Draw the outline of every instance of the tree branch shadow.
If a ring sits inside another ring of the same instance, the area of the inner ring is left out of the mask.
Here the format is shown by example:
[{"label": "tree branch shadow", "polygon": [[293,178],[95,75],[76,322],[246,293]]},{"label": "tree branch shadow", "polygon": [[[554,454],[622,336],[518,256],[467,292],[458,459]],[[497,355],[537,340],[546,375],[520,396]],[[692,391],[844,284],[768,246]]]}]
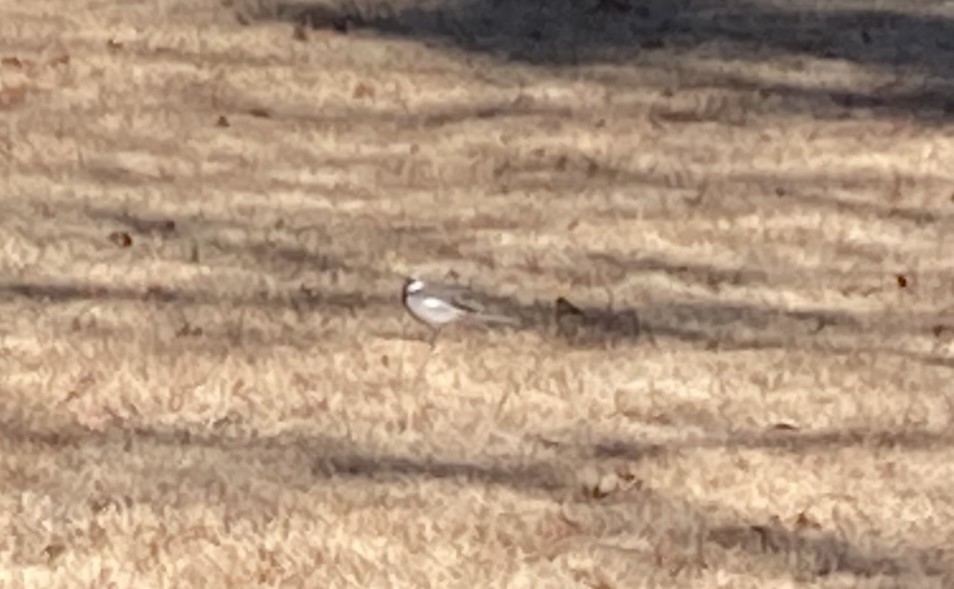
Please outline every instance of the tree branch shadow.
[{"label": "tree branch shadow", "polygon": [[733,0],[716,4],[695,1],[623,0],[502,2],[498,0],[449,0],[433,6],[414,1],[398,7],[324,2],[271,2],[267,10],[252,10],[251,19],[282,20],[345,34],[366,29],[387,36],[406,38],[549,68],[625,62],[679,69],[695,51],[731,60],[786,56],[848,62],[901,74],[916,71],[931,81],[918,87],[860,92],[849,89],[770,86],[766,92],[844,109],[870,109],[875,115],[947,118],[954,112],[954,19],[924,10],[859,9],[852,6],[817,9],[782,6],[760,0]]},{"label": "tree branch shadow", "polygon": [[[153,213],[87,206],[79,212],[97,224],[130,232],[137,239],[153,239],[160,244],[196,240],[222,254],[208,263],[224,268],[239,263],[273,282],[268,288],[245,285],[236,290],[222,289],[215,279],[195,279],[184,285],[159,281],[139,286],[37,278],[0,279],[0,301],[20,297],[36,302],[107,301],[143,302],[159,306],[184,308],[217,305],[235,309],[294,310],[300,315],[402,317],[399,291],[402,277],[371,256],[352,260],[350,247],[366,247],[362,240],[328,251],[322,245],[342,234],[374,234],[381,248],[398,247],[404,257],[426,259],[451,267],[458,263],[483,264],[479,257],[465,256],[460,247],[477,228],[497,226],[506,219],[484,218],[449,226],[406,219],[383,227],[379,220],[356,216],[329,215],[320,225],[270,227],[224,219],[177,218]],[[505,314],[520,318],[524,329],[583,348],[598,348],[616,344],[684,343],[710,350],[796,349],[839,354],[870,352],[889,354],[939,366],[954,367],[954,359],[938,351],[925,352],[925,343],[936,342],[935,349],[942,350],[946,327],[944,318],[932,313],[891,311],[861,313],[843,309],[790,309],[758,301],[723,301],[718,295],[723,289],[748,286],[777,288],[786,281],[765,269],[721,266],[692,260],[671,260],[651,253],[628,258],[618,253],[584,252],[572,267],[557,269],[571,286],[577,281],[604,285],[610,293],[619,282],[644,274],[657,273],[710,291],[712,296],[674,296],[647,288],[642,304],[625,303],[601,308],[580,304],[572,317],[559,317],[554,299],[527,302],[478,290],[477,295]],[[371,321],[370,332],[393,332],[392,324]],[[341,275],[350,276],[351,284],[335,285]],[[243,239],[225,238],[233,231],[244,231]]]},{"label": "tree branch shadow", "polygon": [[[697,504],[690,500],[669,498],[640,481],[609,496],[579,487],[574,473],[598,460],[654,461],[669,452],[717,447],[767,448],[803,454],[850,446],[887,443],[902,449],[950,448],[954,443],[952,435],[924,431],[884,432],[857,430],[822,432],[787,432],[777,435],[753,435],[658,445],[653,452],[638,449],[638,444],[629,443],[632,452],[606,452],[599,447],[560,448],[557,459],[499,455],[480,460],[437,457],[426,459],[365,449],[339,437],[290,432],[274,436],[252,437],[148,427],[111,427],[99,433],[70,425],[47,430],[24,427],[17,418],[0,421],[0,439],[5,447],[45,455],[44,461],[66,460],[71,465],[45,482],[43,488],[56,501],[67,488],[74,494],[70,473],[80,473],[101,455],[114,456],[114,461],[94,466],[104,476],[88,501],[94,511],[96,506],[147,503],[166,510],[153,489],[175,489],[177,498],[168,498],[181,507],[184,496],[193,501],[206,501],[207,487],[225,484],[241,490],[253,484],[259,489],[294,489],[302,492],[335,481],[360,481],[375,489],[424,481],[451,480],[462,486],[500,486],[533,497],[573,508],[575,535],[601,542],[609,536],[630,533],[663,542],[675,540],[689,556],[690,567],[719,567],[737,573],[749,572],[727,555],[740,552],[798,578],[822,578],[839,572],[866,578],[881,576],[896,579],[954,576],[943,550],[906,544],[885,545],[870,539],[863,548],[840,532],[824,530],[803,515],[791,526],[776,518],[762,523],[723,506]],[[612,529],[590,522],[612,516]],[[660,553],[637,556],[659,565]],[[110,479],[122,471],[122,486]],[[17,485],[11,481],[3,485],[12,491]],[[183,454],[193,457],[184,463]]]}]

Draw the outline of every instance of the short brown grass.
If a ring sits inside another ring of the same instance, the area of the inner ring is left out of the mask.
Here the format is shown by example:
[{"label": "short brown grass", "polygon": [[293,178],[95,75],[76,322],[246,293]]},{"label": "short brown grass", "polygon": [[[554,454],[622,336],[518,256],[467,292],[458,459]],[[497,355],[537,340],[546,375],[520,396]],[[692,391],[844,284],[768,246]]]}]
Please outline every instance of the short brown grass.
[{"label": "short brown grass", "polygon": [[[297,28],[277,3],[219,5],[207,0],[130,3],[0,0],[0,587],[946,587],[954,583],[954,388],[952,137],[945,107],[934,88],[948,59],[896,23],[933,15],[926,30],[951,17],[927,1],[854,37],[821,30],[804,45],[692,37],[705,29],[646,38],[639,52],[606,45],[600,60],[542,10],[536,52],[509,55],[493,46],[517,27],[473,29],[451,20],[444,38],[381,25],[411,4],[371,6],[348,27]],[[520,330],[449,329],[430,359],[422,328],[405,317],[398,298],[403,273],[443,278],[451,272],[524,322]],[[552,318],[555,298],[565,296],[590,316],[571,334]],[[661,4],[630,14],[622,2],[593,2],[596,11],[620,11],[621,26],[681,8]],[[732,33],[746,20],[720,19],[720,5],[684,5]],[[794,13],[796,5],[751,4]]]}]

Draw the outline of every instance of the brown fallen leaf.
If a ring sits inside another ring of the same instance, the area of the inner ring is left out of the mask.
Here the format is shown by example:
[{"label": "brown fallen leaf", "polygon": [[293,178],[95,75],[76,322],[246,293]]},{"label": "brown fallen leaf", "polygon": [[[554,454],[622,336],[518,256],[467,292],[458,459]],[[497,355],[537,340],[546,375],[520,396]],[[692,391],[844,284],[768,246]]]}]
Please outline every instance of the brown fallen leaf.
[{"label": "brown fallen leaf", "polygon": [[900,288],[906,288],[908,285],[908,280],[904,275],[900,274],[899,273],[896,277],[896,279],[897,283]]},{"label": "brown fallen leaf", "polygon": [[18,86],[14,87],[0,87],[0,110],[5,109],[11,109],[22,105],[25,101],[27,93],[27,89],[26,86]]},{"label": "brown fallen leaf", "polygon": [[175,332],[176,337],[197,337],[203,335],[203,329],[200,327],[194,326],[187,322]]},{"label": "brown fallen leaf", "polygon": [[582,310],[568,301],[567,299],[561,296],[556,299],[555,308],[556,315],[558,319],[568,316],[583,316],[584,314]]},{"label": "brown fallen leaf", "polygon": [[125,248],[132,246],[132,237],[126,232],[117,231],[109,234],[108,238],[111,242],[120,247]]},{"label": "brown fallen leaf", "polygon": [[42,553],[44,557],[51,561],[55,560],[67,550],[66,546],[60,543],[53,543],[48,545],[43,549]]},{"label": "brown fallen leaf", "polygon": [[359,82],[354,88],[352,96],[354,99],[373,98],[375,94],[374,88],[368,84],[363,82]]},{"label": "brown fallen leaf", "polygon": [[795,527],[798,529],[814,529],[816,530],[821,529],[821,525],[816,521],[809,517],[805,511],[801,511],[797,516],[795,520]]},{"label": "brown fallen leaf", "polygon": [[70,65],[71,58],[69,54],[64,53],[59,55],[55,56],[49,60],[48,64],[52,66],[61,65]]}]

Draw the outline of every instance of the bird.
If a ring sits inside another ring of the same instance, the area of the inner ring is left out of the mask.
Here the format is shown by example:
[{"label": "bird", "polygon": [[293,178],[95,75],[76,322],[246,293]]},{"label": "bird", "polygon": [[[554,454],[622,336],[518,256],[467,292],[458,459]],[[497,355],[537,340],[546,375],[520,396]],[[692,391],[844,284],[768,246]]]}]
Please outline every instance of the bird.
[{"label": "bird", "polygon": [[468,321],[472,320],[487,323],[504,324],[514,326],[519,325],[516,319],[510,317],[482,312],[471,305],[461,300],[461,290],[427,283],[417,277],[406,277],[402,293],[402,301],[405,308],[412,317],[430,328],[433,333],[431,342],[432,346],[441,329],[446,325],[460,321]]}]

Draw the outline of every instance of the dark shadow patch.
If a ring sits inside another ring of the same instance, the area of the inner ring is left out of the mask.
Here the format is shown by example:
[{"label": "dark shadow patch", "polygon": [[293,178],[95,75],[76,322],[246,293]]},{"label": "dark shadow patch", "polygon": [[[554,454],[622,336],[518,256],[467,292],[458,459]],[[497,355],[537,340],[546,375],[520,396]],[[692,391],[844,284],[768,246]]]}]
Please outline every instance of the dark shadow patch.
[{"label": "dark shadow patch", "polygon": [[[823,529],[802,512],[787,526],[778,515],[764,522],[749,521],[744,515],[716,504],[700,505],[684,499],[666,497],[642,484],[634,484],[626,491],[603,493],[580,492],[574,475],[585,463],[562,451],[560,462],[503,455],[487,457],[487,463],[438,457],[422,458],[362,449],[347,439],[290,432],[275,436],[253,436],[195,432],[186,428],[172,429],[110,426],[97,432],[66,424],[50,430],[22,427],[17,419],[4,418],[0,424],[0,442],[17,452],[46,453],[45,461],[60,460],[71,465],[44,479],[44,492],[57,501],[70,488],[70,500],[85,500],[94,513],[109,509],[123,509],[137,503],[157,504],[169,500],[167,508],[189,502],[220,501],[212,496],[234,489],[257,488],[261,514],[250,513],[243,517],[265,517],[284,489],[304,491],[336,480],[361,479],[367,483],[366,491],[383,490],[413,480],[452,480],[469,487],[499,486],[547,501],[574,504],[598,517],[612,517],[612,523],[565,520],[579,537],[598,537],[635,532],[661,543],[655,552],[634,551],[632,556],[661,567],[678,561],[680,567],[741,567],[753,557],[796,578],[819,578],[842,572],[865,578],[884,576],[901,582],[909,577],[951,577],[943,551],[899,543],[888,546],[871,538],[862,547],[838,532]],[[104,466],[93,462],[114,452],[114,462],[106,463],[106,482],[92,491],[75,493],[71,472],[82,472],[85,465],[102,473]],[[135,476],[122,475],[130,483],[114,489],[109,486],[109,468],[119,468],[127,455],[134,464]],[[928,441],[950,445],[950,436],[941,440],[913,432],[913,449]],[[802,451],[830,451],[825,439],[816,437]],[[642,459],[655,460],[668,450],[664,444],[653,454],[642,454]],[[663,545],[675,541],[686,549],[667,552]],[[832,433],[835,439],[854,440],[858,435]],[[19,558],[34,558],[18,545]],[[741,553],[747,557],[740,563],[730,554]],[[668,521],[668,528],[658,529],[658,520]],[[275,500],[262,492],[273,488]],[[23,479],[12,487],[29,484]],[[184,462],[183,454],[194,457]]]},{"label": "dark shadow patch", "polygon": [[892,116],[911,115],[942,119],[954,114],[954,19],[938,14],[834,7],[821,10],[787,7],[762,1],[732,0],[726,2],[641,0],[594,0],[590,2],[539,0],[518,3],[495,0],[450,0],[431,7],[416,5],[393,9],[325,2],[277,2],[251,16],[252,20],[279,20],[346,33],[362,30],[490,55],[503,59],[549,67],[628,62],[651,64],[664,58],[672,69],[692,65],[685,58],[687,52],[733,60],[787,56],[829,61],[843,61],[900,73],[916,71],[932,82],[914,90],[858,92],[847,90],[774,87],[767,91],[828,104],[846,111],[867,110]]},{"label": "dark shadow patch", "polygon": [[912,573],[936,576],[947,574],[947,570],[941,565],[937,555],[925,550],[900,557],[896,551],[885,547],[865,551],[832,532],[799,531],[790,529],[777,520],[765,524],[721,525],[707,531],[706,539],[728,550],[738,550],[776,560],[779,566],[794,565],[793,573],[798,577],[804,576],[808,578],[823,577],[838,573],[846,573],[865,578],[879,576],[896,577]]},{"label": "dark shadow patch", "polygon": [[605,274],[611,281],[618,281],[632,274],[660,272],[673,278],[692,283],[703,284],[717,292],[722,285],[738,286],[753,285],[763,285],[769,281],[769,276],[765,271],[741,267],[731,268],[721,268],[714,265],[696,262],[672,262],[658,256],[638,255],[630,259],[625,259],[617,255],[597,253],[588,255],[584,265],[597,274]]},{"label": "dark shadow patch", "polygon": [[954,432],[915,429],[903,430],[891,430],[862,427],[808,431],[782,427],[761,431],[736,432],[720,436],[705,436],[650,446],[620,439],[606,439],[592,446],[592,456],[604,459],[614,458],[639,461],[658,457],[666,453],[676,453],[710,449],[745,449],[770,450],[784,454],[804,454],[853,448],[898,449],[908,451],[920,451],[936,448],[954,448]]}]

